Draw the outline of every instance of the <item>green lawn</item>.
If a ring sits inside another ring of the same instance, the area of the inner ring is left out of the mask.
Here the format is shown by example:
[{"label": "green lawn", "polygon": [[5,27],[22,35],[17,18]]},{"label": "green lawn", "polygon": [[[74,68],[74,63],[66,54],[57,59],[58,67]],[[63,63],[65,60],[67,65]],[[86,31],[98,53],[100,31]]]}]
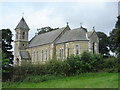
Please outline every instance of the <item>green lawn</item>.
[{"label": "green lawn", "polygon": [[13,83],[9,85],[4,86],[4,88],[118,88],[118,74],[116,73],[85,73],[87,74],[83,74],[75,76],[67,77],[60,79],[55,80],[51,80],[39,83],[24,82],[18,83]]}]

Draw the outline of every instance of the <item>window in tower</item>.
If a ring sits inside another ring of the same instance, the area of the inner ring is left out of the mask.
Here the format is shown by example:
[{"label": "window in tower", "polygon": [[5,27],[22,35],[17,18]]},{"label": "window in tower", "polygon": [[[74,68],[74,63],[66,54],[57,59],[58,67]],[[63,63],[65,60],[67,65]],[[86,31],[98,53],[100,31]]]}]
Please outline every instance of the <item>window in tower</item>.
[{"label": "window in tower", "polygon": [[23,32],[22,35],[22,39],[25,39],[25,32]]}]

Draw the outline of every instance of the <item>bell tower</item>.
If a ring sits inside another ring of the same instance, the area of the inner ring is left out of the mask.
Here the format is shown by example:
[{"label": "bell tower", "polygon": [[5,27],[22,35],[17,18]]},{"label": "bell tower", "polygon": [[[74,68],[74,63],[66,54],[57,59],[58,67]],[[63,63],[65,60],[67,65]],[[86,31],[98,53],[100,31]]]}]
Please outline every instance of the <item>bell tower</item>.
[{"label": "bell tower", "polygon": [[18,24],[15,29],[15,34],[16,32],[15,36],[14,47],[14,64],[19,64],[20,65],[21,60],[20,53],[21,51],[25,51],[26,49],[27,47],[28,49],[28,33],[30,29],[27,24],[24,18],[22,16],[22,18]]}]

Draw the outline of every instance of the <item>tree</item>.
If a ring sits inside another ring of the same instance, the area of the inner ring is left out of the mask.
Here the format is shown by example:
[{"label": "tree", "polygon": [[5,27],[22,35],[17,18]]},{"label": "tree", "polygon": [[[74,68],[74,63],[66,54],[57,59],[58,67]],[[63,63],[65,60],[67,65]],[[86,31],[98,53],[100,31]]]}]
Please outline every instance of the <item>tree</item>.
[{"label": "tree", "polygon": [[117,29],[113,29],[110,33],[109,39],[110,43],[109,44],[110,49],[114,54],[116,52],[117,46],[116,40],[117,38],[116,39]]},{"label": "tree", "polygon": [[109,36],[110,46],[110,50],[113,52],[115,52],[120,55],[120,15],[116,18],[118,18],[118,20],[115,25],[115,29],[112,30],[112,32],[110,32],[110,38]]},{"label": "tree", "polygon": [[59,29],[60,28],[54,28],[48,27],[44,27],[40,29],[36,29],[38,30],[38,34],[40,34],[48,32]]},{"label": "tree", "polygon": [[97,34],[99,38],[99,52],[102,54],[109,54],[109,47],[108,49],[109,44],[109,40],[107,35],[103,32],[97,32]]},{"label": "tree", "polygon": [[13,56],[12,51],[9,51],[13,48],[12,47],[11,43],[13,42],[12,37],[12,33],[10,29],[2,29],[1,31],[0,29],[0,33],[2,37],[2,39],[0,41],[0,45],[1,43],[0,47],[2,47],[2,66],[4,72],[8,67],[10,63],[11,64],[12,64]]}]

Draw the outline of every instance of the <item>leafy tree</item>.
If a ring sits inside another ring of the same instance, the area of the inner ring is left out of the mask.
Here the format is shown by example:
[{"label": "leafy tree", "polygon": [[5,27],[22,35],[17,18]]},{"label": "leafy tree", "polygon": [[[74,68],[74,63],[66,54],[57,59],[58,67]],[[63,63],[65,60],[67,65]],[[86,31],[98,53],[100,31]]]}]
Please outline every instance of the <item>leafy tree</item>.
[{"label": "leafy tree", "polygon": [[112,32],[110,32],[110,38],[109,36],[110,46],[110,50],[113,52],[115,52],[120,55],[120,15],[116,18],[118,18],[118,20],[115,25],[115,29],[112,30]]},{"label": "leafy tree", "polygon": [[0,29],[0,33],[2,37],[0,41],[0,46],[2,49],[2,64],[3,74],[7,72],[9,72],[9,70],[8,69],[10,64],[12,64],[13,56],[12,51],[9,51],[13,48],[12,47],[11,43],[13,42],[12,37],[12,33],[10,29],[2,29],[1,31]]},{"label": "leafy tree", "polygon": [[110,31],[110,39],[109,37],[111,44],[110,42],[110,47],[111,51],[115,52],[117,54],[117,58],[118,64],[117,62],[118,66],[118,72],[120,72],[120,14],[117,18],[118,20],[115,25],[115,27],[112,31],[111,33]]},{"label": "leafy tree", "polygon": [[36,29],[38,30],[38,34],[40,34],[52,31],[60,28],[54,28],[48,27],[44,27],[40,29]]},{"label": "leafy tree", "polygon": [[113,29],[110,33],[110,37],[109,38],[110,44],[109,45],[110,49],[114,54],[116,52],[117,46],[116,40],[117,38],[116,39],[117,29]]},{"label": "leafy tree", "polygon": [[109,40],[107,35],[103,32],[97,32],[97,34],[99,38],[99,52],[102,54],[109,54],[109,47],[108,49],[109,44]]},{"label": "leafy tree", "polygon": [[1,33],[2,31],[2,39],[0,43],[2,43],[2,53],[4,54],[5,58],[10,60],[10,63],[12,63],[13,57],[12,51],[9,51],[13,48],[12,47],[11,43],[13,42],[12,37],[12,33],[10,29],[3,29],[1,30],[0,31]]}]

